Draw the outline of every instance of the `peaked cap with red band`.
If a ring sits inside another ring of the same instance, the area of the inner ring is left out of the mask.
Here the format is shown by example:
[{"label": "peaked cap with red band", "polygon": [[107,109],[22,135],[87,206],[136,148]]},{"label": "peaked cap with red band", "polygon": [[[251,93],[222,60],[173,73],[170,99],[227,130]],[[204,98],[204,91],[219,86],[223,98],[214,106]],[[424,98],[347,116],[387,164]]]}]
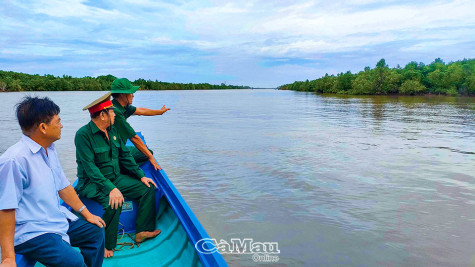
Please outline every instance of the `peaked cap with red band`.
[{"label": "peaked cap with red band", "polygon": [[96,112],[110,108],[114,108],[112,103],[110,99],[111,93],[109,92],[97,99],[82,109],[84,110],[88,109],[88,110],[91,114]]}]

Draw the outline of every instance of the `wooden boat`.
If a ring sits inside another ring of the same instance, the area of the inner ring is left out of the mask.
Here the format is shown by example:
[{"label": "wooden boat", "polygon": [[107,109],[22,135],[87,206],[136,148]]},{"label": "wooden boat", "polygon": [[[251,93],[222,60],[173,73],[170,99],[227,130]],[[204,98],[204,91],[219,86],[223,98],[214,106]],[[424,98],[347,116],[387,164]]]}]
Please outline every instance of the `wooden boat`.
[{"label": "wooden boat", "polygon": [[[156,171],[149,162],[141,166],[146,176],[152,178],[158,186],[156,191],[157,213],[157,228],[163,232],[155,238],[148,240],[137,247],[131,239],[135,231],[135,222],[137,205],[134,201],[126,199],[123,205],[120,220],[117,250],[112,258],[104,259],[103,266],[220,266],[228,266],[219,252],[209,253],[201,253],[195,246],[199,240],[209,239],[209,236],[186,202],[169,179],[164,170]],[[83,202],[94,215],[102,216],[103,210],[99,204],[89,199],[82,199]],[[17,266],[43,266],[42,264],[33,262],[22,256],[17,254],[16,258]],[[200,251],[216,251],[215,247],[209,242],[204,242]],[[142,134],[138,133],[142,139]]]}]

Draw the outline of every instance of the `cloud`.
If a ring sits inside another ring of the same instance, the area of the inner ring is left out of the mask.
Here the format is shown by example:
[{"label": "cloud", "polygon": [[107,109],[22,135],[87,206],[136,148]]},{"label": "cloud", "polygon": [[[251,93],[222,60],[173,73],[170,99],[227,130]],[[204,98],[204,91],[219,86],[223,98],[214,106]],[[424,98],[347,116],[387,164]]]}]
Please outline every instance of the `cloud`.
[{"label": "cloud", "polygon": [[[96,19],[110,19],[119,14],[113,10],[105,9],[106,5],[105,1],[97,2],[92,6],[90,1],[83,2],[76,0],[49,0],[47,1],[35,1],[30,4],[32,8],[34,13],[40,14],[44,14],[52,17],[69,18],[73,17],[80,18],[86,21],[93,21]],[[19,6],[30,8],[24,5]]]},{"label": "cloud", "polygon": [[[468,45],[475,42],[475,2],[466,0],[413,2],[407,1],[346,0],[342,1],[266,1],[262,0],[236,1],[170,1],[134,0],[119,1],[103,0],[99,1],[83,0],[40,0],[36,1],[7,1],[0,6],[0,69],[20,69],[26,66],[22,60],[30,56],[31,60],[28,70],[51,71],[55,74],[86,75],[117,73],[130,78],[160,79],[164,77],[177,80],[168,81],[221,82],[225,79],[253,86],[274,86],[300,79],[305,75],[318,75],[327,72],[352,70],[357,71],[384,57],[388,63],[400,64],[439,57],[449,61],[474,56],[475,47]],[[59,57],[54,66],[44,67],[43,62]]]}]

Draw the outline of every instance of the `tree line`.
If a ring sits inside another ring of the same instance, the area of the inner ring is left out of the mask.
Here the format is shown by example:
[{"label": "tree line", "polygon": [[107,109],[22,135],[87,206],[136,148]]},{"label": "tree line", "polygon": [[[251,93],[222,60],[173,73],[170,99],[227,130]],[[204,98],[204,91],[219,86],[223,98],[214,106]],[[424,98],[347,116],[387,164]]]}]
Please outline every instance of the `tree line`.
[{"label": "tree line", "polygon": [[411,62],[407,64],[403,69],[399,66],[390,69],[383,58],[377,63],[375,68],[365,67],[364,70],[354,74],[349,71],[335,75],[328,75],[314,80],[298,81],[293,83],[280,86],[279,89],[286,90],[304,91],[320,93],[345,94],[352,95],[387,95],[391,94],[412,95],[434,94],[441,95],[475,95],[475,59],[466,59],[446,64],[439,57],[427,66],[423,63]]},{"label": "tree line", "polygon": [[[95,77],[88,76],[80,78],[64,75],[62,77],[50,75],[34,75],[9,71],[4,71],[0,70],[0,91],[86,91],[106,91],[110,90],[111,83],[117,78],[112,75],[106,75]],[[141,89],[148,90],[187,90],[210,89],[248,89],[248,86],[243,86],[227,85],[223,83],[219,85],[214,85],[207,83],[200,83],[196,84],[190,83],[170,83],[166,82],[138,79],[132,82],[135,85],[139,85]]]}]

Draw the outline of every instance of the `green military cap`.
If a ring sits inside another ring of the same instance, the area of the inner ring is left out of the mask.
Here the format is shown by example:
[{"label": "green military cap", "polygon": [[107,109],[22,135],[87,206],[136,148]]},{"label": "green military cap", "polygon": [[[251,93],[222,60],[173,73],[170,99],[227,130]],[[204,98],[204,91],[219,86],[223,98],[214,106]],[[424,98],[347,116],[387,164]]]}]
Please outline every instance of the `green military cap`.
[{"label": "green military cap", "polygon": [[88,109],[91,114],[96,112],[102,110],[110,108],[115,108],[110,100],[111,93],[109,92],[94,101],[82,109],[84,110]]},{"label": "green military cap", "polygon": [[127,79],[125,78],[122,78],[114,80],[111,86],[111,93],[117,93],[132,94],[136,92],[139,88],[141,86],[133,86],[131,82]]}]

